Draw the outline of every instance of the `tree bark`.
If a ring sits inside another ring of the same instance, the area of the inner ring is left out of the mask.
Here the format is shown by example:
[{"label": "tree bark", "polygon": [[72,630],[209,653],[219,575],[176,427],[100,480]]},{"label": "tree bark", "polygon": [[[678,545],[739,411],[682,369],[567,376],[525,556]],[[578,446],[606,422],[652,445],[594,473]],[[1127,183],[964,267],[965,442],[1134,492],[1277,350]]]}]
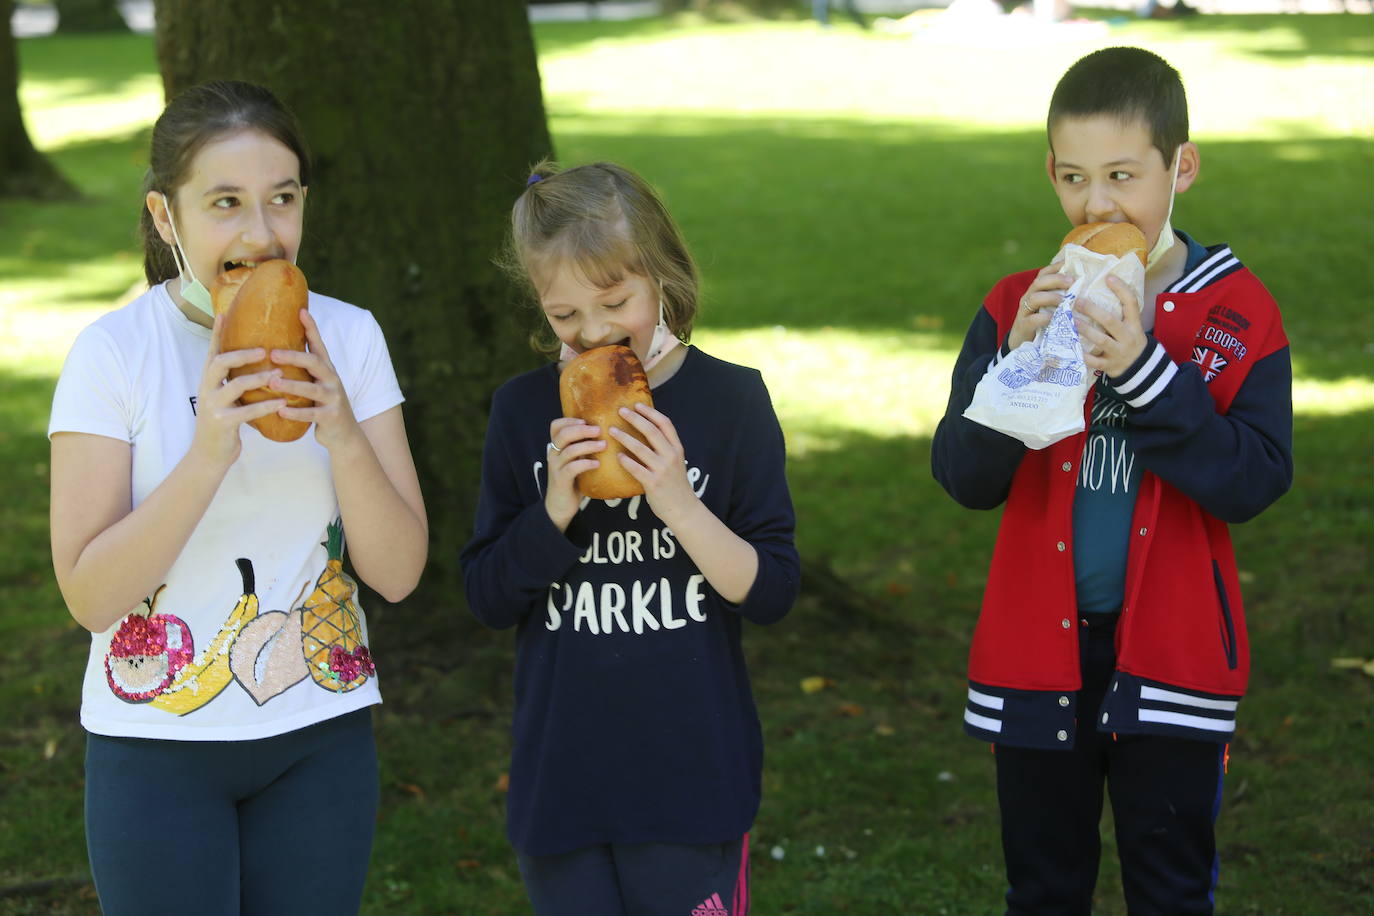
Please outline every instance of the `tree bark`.
[{"label": "tree bark", "polygon": [[0,0],[0,18],[4,24],[4,31],[0,41],[0,198],[67,199],[77,196],[76,190],[41,153],[34,148],[26,129],[18,96],[18,47],[9,25],[13,12],[13,0]]},{"label": "tree bark", "polygon": [[314,159],[300,264],[312,288],[373,310],[384,330],[406,399],[405,417],[430,517],[430,566],[408,608],[449,612],[462,602],[457,554],[471,533],[490,395],[497,384],[538,362],[526,343],[535,316],[492,262],[504,239],[511,205],[522,190],[531,164],[551,154],[533,42],[524,4],[481,0],[414,0],[381,6],[345,0],[241,0],[230,5],[191,0],[158,0],[156,45],[167,96],[207,79],[245,79],[268,86],[298,114]]},{"label": "tree bark", "polygon": [[126,31],[128,26],[118,8],[116,0],[53,0],[59,16],[57,29],[58,33],[79,33],[113,31]]}]

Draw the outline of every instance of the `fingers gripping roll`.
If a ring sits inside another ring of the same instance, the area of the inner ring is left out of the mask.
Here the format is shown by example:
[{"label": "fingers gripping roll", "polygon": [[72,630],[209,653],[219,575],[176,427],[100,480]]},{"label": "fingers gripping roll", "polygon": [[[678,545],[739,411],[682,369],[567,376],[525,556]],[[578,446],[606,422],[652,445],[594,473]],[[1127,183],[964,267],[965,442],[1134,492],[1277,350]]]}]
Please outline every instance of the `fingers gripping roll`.
[{"label": "fingers gripping roll", "polygon": [[1061,246],[1072,244],[1076,244],[1095,252],[1124,258],[1129,254],[1135,254],[1143,267],[1147,262],[1146,241],[1141,231],[1131,223],[1096,222],[1077,226],[1066,235]]},{"label": "fingers gripping roll", "polygon": [[[219,275],[212,293],[215,313],[226,315],[221,338],[221,351],[256,348],[306,350],[306,337],[299,313],[308,304],[308,287],[300,270],[286,260],[276,259],[263,262],[254,268],[240,267]],[[295,441],[311,426],[308,422],[285,419],[274,413],[250,422],[266,438],[280,442]],[[275,368],[281,369],[285,378],[300,381],[312,381],[311,375],[301,367],[276,365],[266,359],[230,370],[230,378]],[[266,388],[246,391],[239,401],[244,404],[285,397],[288,407],[310,407],[314,402],[304,397],[288,395]]]},{"label": "fingers gripping roll", "polygon": [[579,474],[577,482],[581,495],[596,499],[626,498],[644,493],[643,487],[621,464],[617,457],[625,450],[608,432],[613,426],[630,433],[643,442],[643,437],[618,414],[621,406],[633,410],[636,403],[652,406],[653,402],[646,374],[639,360],[630,348],[617,345],[590,349],[569,362],[563,370],[560,382],[560,394],[563,414],[600,427],[607,448],[595,455],[601,466]]}]

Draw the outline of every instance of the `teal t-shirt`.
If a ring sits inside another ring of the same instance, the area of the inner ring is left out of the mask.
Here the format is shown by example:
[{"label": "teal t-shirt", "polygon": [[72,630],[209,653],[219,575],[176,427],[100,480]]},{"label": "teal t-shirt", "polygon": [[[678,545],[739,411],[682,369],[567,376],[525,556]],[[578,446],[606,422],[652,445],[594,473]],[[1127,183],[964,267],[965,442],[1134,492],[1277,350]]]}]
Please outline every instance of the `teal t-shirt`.
[{"label": "teal t-shirt", "polygon": [[[1128,406],[1115,393],[1103,378],[1099,378],[1077,482],[1073,514],[1074,557],[1078,610],[1085,613],[1107,613],[1119,610],[1124,599],[1124,583],[1132,517],[1143,469],[1135,456],[1126,422]],[[1176,232],[1187,248],[1184,276],[1194,269],[1207,255],[1207,250],[1183,232]]]},{"label": "teal t-shirt", "polygon": [[1133,451],[1126,422],[1128,405],[1099,377],[1077,481],[1073,512],[1074,558],[1078,610],[1085,613],[1117,612],[1123,601],[1126,561],[1132,516],[1142,474],[1142,468]]}]

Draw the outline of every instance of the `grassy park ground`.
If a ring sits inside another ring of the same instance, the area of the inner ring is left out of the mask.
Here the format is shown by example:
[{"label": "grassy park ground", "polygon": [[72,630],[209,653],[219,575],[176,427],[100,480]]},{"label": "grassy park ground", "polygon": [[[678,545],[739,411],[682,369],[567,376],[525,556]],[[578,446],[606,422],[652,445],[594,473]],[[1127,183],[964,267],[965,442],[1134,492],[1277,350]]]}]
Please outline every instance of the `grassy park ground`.
[{"label": "grassy park ground", "polygon": [[[764,803],[751,839],[756,914],[993,914],[1003,891],[989,748],[960,736],[966,654],[997,517],[959,509],[929,477],[929,440],[944,404],[952,359],[983,293],[1003,273],[1044,264],[1066,228],[1043,173],[1043,111],[1056,78],[1072,60],[1103,43],[1146,45],[1170,59],[1186,77],[1203,177],[1178,203],[1174,223],[1205,242],[1228,241],[1280,300],[1293,349],[1297,473],[1293,491],[1254,522],[1235,528],[1255,660],[1251,694],[1242,706],[1218,829],[1221,863],[1220,914],[1374,914],[1374,676],[1330,664],[1338,657],[1374,658],[1374,597],[1369,578],[1374,522],[1374,302],[1367,247],[1374,228],[1374,16],[1208,16],[1029,35],[928,30],[911,38],[799,22],[716,24],[679,20],[541,25],[536,30],[550,124],[562,160],[616,159],[640,170],[663,190],[702,264],[706,299],[695,342],[715,354],[763,369],[787,433],[801,552],[818,571],[789,619],[745,636],[768,746]],[[81,203],[4,203],[0,215],[0,581],[0,913],[94,913],[81,828],[83,735],[76,719],[87,637],[67,616],[53,581],[47,547],[47,415],[54,380],[72,336],[141,278],[134,228],[148,129],[162,102],[151,36],[26,38],[20,45],[23,103],[34,140],[85,193]],[[384,799],[364,912],[508,914],[526,910],[513,857],[504,841],[501,781],[509,748],[511,634],[478,632],[454,608],[435,607],[437,642],[387,651],[387,609],[372,610],[387,703],[376,712]],[[1098,912],[1124,914],[1108,817]],[[800,689],[806,677],[829,679],[815,694]]]}]

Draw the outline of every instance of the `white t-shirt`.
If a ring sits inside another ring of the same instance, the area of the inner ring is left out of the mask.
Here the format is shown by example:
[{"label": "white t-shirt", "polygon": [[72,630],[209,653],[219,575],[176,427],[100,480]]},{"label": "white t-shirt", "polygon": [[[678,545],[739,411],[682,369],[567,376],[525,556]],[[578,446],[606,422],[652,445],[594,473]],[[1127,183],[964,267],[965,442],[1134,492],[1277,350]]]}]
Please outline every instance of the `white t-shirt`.
[{"label": "white t-shirt", "polygon": [[[340,514],[326,450],[315,441],[313,426],[294,443],[274,443],[246,424],[241,427],[242,450],[157,593],[104,633],[93,634],[83,688],[81,720],[86,730],[103,735],[186,740],[244,740],[281,734],[381,701],[362,612],[326,545],[341,553]],[[186,319],[160,284],[124,307],[99,318],[76,338],[57,384],[48,433],[75,432],[105,436],[132,444],[132,505],[137,508],[187,453],[194,430],[196,396],[207,356],[210,330]],[[311,292],[308,305],[359,422],[378,415],[403,401],[381,330],[369,311]]]}]

